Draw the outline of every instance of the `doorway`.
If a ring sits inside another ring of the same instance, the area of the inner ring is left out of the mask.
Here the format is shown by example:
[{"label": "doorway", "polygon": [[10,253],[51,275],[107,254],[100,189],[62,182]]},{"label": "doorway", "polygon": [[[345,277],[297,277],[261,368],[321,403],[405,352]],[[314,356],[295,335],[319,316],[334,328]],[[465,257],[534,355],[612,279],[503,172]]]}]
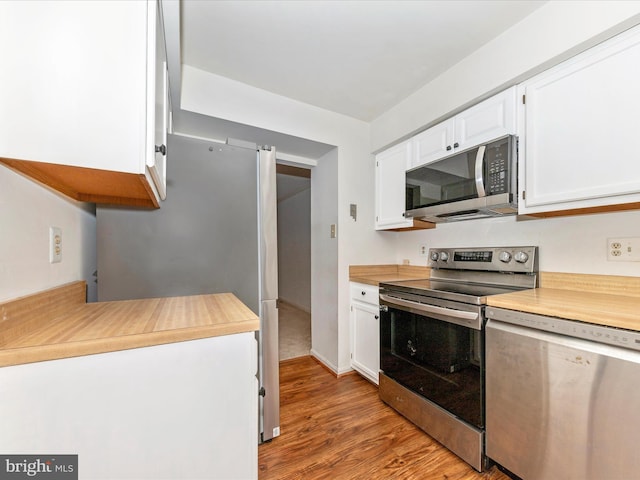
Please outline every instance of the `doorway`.
[{"label": "doorway", "polygon": [[278,227],[279,343],[279,361],[309,355],[311,350],[311,169],[302,168],[278,164],[276,180],[277,184]]}]

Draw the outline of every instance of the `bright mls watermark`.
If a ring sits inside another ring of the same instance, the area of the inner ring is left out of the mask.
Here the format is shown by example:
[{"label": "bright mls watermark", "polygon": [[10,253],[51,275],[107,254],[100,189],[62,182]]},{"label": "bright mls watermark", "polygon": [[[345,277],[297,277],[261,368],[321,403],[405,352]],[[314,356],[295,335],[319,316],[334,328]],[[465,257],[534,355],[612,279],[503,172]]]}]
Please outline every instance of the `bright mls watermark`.
[{"label": "bright mls watermark", "polygon": [[78,480],[78,455],[0,455],[0,480],[38,479],[55,480]]}]

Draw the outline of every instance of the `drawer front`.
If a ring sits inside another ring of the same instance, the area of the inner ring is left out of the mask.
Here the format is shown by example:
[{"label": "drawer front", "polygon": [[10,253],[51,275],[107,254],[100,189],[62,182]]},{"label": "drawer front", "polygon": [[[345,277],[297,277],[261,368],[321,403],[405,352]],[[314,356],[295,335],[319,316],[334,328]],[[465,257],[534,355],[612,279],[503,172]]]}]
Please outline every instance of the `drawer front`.
[{"label": "drawer front", "polygon": [[377,286],[351,282],[350,298],[351,300],[378,306],[379,304],[379,290]]}]

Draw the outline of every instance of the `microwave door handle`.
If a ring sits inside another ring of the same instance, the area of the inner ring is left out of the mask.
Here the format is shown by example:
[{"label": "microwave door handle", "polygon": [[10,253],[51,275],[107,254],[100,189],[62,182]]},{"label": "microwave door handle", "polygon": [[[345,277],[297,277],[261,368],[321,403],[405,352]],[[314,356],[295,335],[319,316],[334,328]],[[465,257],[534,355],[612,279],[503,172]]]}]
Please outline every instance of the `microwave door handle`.
[{"label": "microwave door handle", "polygon": [[486,145],[481,145],[478,149],[476,156],[475,165],[475,178],[476,188],[478,193],[478,197],[485,197],[486,195],[484,186],[483,169],[484,157],[486,149]]}]

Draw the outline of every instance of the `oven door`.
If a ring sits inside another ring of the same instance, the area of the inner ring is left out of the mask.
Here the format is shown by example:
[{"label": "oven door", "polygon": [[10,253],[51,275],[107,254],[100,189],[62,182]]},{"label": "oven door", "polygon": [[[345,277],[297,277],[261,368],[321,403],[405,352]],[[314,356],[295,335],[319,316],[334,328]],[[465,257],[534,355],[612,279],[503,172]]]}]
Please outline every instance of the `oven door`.
[{"label": "oven door", "polygon": [[482,307],[403,293],[401,299],[389,293],[380,293],[381,310],[380,325],[380,368],[389,377],[468,423],[480,429],[484,428],[484,344]]}]

